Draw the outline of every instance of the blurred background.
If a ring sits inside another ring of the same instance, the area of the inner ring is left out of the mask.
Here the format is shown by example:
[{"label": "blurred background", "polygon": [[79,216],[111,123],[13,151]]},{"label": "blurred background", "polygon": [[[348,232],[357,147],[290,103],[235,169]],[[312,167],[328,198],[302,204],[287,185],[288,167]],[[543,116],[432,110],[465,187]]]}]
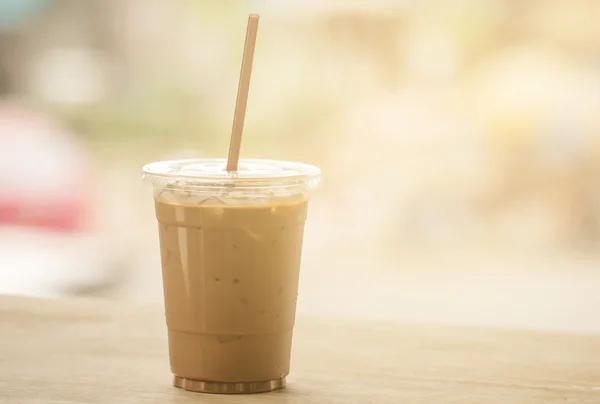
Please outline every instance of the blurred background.
[{"label": "blurred background", "polygon": [[221,1],[168,0],[0,0],[0,293],[58,297],[80,295],[145,303],[162,302],[158,240],[150,189],[140,181],[142,164],[159,159],[226,156],[248,12],[261,13],[261,21],[241,156],[297,160],[321,166],[325,185],[312,199],[304,251],[299,312],[600,332],[600,87],[600,3],[596,0],[352,0]]}]

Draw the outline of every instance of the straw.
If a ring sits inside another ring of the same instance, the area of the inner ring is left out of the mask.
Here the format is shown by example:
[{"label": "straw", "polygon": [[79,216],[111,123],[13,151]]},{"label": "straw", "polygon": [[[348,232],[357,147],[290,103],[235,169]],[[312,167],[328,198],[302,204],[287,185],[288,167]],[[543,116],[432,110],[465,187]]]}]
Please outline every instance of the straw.
[{"label": "straw", "polygon": [[259,17],[256,13],[249,16],[243,56],[239,82],[231,136],[226,171],[237,171],[241,144],[250,82],[258,27]]}]

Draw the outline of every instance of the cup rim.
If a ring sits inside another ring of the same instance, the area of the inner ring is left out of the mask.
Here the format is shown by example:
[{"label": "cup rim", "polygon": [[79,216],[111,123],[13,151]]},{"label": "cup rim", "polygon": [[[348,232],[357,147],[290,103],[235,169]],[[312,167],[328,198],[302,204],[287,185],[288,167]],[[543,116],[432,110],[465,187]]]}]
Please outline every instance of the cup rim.
[{"label": "cup rim", "polygon": [[310,189],[320,185],[321,170],[313,165],[291,161],[264,159],[240,159],[239,164],[240,170],[231,173],[225,170],[227,160],[223,158],[198,158],[196,159],[184,159],[157,161],[144,165],[142,170],[144,179],[150,181],[156,185],[168,182],[181,183],[190,186],[228,186],[235,185],[240,186],[271,187],[306,184]]}]

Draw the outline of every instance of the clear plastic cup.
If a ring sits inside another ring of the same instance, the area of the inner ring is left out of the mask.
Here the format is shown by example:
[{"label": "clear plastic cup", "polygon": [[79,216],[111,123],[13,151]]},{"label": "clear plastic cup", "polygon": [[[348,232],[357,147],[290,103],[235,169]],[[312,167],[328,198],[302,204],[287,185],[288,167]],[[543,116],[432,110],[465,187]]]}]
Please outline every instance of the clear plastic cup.
[{"label": "clear plastic cup", "polygon": [[159,227],[165,309],[168,332],[170,362],[175,386],[194,391],[214,393],[257,393],[283,388],[290,368],[290,353],[295,316],[303,233],[310,191],[320,185],[320,169],[310,165],[282,161],[241,159],[236,173],[225,172],[226,159],[198,159],[156,162],[143,167],[144,177],[153,184],[156,214]]}]

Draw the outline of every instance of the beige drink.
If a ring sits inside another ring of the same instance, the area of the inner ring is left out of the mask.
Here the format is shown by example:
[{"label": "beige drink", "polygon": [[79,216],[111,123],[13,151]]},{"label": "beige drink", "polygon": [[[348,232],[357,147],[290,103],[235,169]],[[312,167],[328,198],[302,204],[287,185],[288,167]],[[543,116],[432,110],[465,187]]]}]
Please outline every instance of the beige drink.
[{"label": "beige drink", "polygon": [[[286,163],[249,160],[245,177],[242,167],[235,177],[220,171],[216,179],[212,168],[216,160],[198,160],[194,163],[178,162],[154,163],[158,164],[195,165],[196,169],[205,170],[182,182],[180,172],[178,185],[155,186],[155,206],[159,229],[166,317],[168,329],[170,362],[176,385],[190,390],[229,393],[261,392],[283,387],[290,368],[290,354],[295,314],[303,233],[307,212],[307,191],[315,175],[306,178],[276,169]],[[271,176],[263,170],[257,175],[257,166],[266,166],[280,175]],[[202,173],[210,183],[199,181]]]}]

